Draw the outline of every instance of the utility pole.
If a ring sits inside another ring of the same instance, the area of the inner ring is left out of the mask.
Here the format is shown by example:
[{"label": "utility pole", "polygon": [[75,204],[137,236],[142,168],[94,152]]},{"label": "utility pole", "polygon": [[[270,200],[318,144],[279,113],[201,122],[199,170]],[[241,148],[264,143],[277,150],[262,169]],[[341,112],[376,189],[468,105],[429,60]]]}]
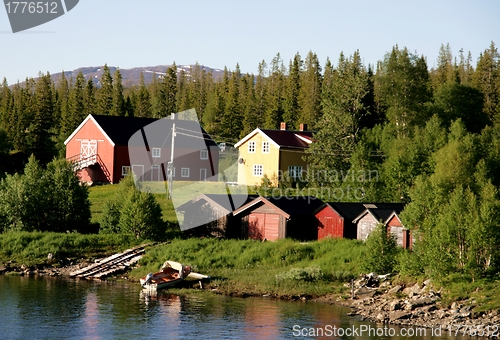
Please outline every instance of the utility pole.
[{"label": "utility pole", "polygon": [[[174,153],[175,133],[176,135],[175,128],[175,121],[172,126],[172,132],[171,153],[170,160],[168,163],[168,168],[167,166],[168,172],[168,190],[169,196],[168,198],[172,199],[172,186],[173,178],[174,162],[173,164],[174,157]],[[175,114],[172,114],[172,119],[175,119]]]}]

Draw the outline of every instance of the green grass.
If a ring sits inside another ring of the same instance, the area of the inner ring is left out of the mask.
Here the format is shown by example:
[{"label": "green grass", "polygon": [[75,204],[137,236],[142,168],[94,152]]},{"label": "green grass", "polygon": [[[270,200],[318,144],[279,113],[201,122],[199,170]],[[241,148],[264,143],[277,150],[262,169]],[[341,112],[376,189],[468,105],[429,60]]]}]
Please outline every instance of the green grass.
[{"label": "green grass", "polygon": [[[133,237],[128,235],[85,235],[74,233],[66,234],[62,233],[42,232],[8,232],[10,233],[0,234],[0,262],[5,262],[10,261],[15,264],[24,264],[29,266],[36,265],[51,264],[67,258],[86,258],[101,257],[113,254],[141,243]],[[54,254],[54,258],[51,262],[46,258],[49,253]]]},{"label": "green grass", "polygon": [[498,298],[500,295],[500,278],[498,275],[491,277],[486,277],[473,280],[470,276],[459,273],[453,273],[435,282],[434,286],[438,289],[442,287],[443,292],[442,297],[443,297],[442,302],[445,305],[450,305],[455,301],[460,301],[464,300],[474,307],[474,312],[481,312],[491,310],[500,310],[500,301]]},{"label": "green grass", "polygon": [[[114,200],[119,190],[119,185],[110,185],[94,186],[89,188],[89,200],[91,204],[91,223],[99,223],[102,216],[104,203],[109,200]],[[164,221],[176,222],[177,219],[173,205],[171,200],[167,199],[166,194],[154,194],[156,199],[160,205],[162,212]]]},{"label": "green grass", "polygon": [[[152,248],[140,262],[140,266],[132,271],[130,276],[138,278],[150,272],[155,272],[167,260],[173,260],[192,266],[193,270],[214,277],[210,284],[223,292],[249,292],[262,294],[267,293],[283,295],[308,294],[318,296],[337,291],[343,282],[359,275],[361,270],[359,265],[362,261],[362,251],[364,244],[358,241],[341,239],[329,239],[306,243],[301,243],[290,240],[283,240],[275,242],[262,242],[251,240],[187,239],[189,240],[175,240],[168,244]],[[312,266],[322,271],[321,279],[310,281],[286,273],[300,271],[308,271]]]}]

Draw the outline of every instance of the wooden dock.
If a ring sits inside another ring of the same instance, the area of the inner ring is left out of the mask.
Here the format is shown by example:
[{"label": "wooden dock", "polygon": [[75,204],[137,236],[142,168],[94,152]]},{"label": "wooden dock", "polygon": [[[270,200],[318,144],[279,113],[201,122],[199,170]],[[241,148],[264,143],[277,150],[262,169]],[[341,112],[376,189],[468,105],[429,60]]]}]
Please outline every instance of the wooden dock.
[{"label": "wooden dock", "polygon": [[146,244],[129,249],[128,249],[121,253],[116,254],[101,260],[91,265],[70,273],[70,277],[87,278],[92,278],[101,279],[115,272],[124,270],[140,259],[145,251]]}]

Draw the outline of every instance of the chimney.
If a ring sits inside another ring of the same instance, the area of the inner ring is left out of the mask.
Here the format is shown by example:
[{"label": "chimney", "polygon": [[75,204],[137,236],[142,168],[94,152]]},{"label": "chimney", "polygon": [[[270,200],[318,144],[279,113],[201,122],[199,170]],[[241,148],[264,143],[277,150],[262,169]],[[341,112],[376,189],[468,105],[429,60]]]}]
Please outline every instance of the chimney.
[{"label": "chimney", "polygon": [[300,131],[307,131],[307,124],[302,123],[301,125],[300,123]]},{"label": "chimney", "polygon": [[288,125],[284,122],[281,122],[280,125],[280,130],[286,130],[286,125]]}]

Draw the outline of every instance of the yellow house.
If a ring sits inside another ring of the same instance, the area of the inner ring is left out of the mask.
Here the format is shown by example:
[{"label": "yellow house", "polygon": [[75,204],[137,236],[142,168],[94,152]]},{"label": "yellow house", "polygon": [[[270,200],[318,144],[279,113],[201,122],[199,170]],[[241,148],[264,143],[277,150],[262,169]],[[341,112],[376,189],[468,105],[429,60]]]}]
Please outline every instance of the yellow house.
[{"label": "yellow house", "polygon": [[307,164],[302,157],[306,155],[305,151],[309,146],[312,141],[312,132],[306,130],[306,124],[300,124],[300,131],[296,131],[286,130],[286,123],[281,123],[281,130],[256,129],[234,145],[239,150],[238,169],[238,184],[255,185],[260,185],[262,179],[265,175],[272,180],[273,185],[277,185],[277,180],[281,179],[286,170],[293,179],[297,179],[301,177],[303,171],[307,171]]}]

